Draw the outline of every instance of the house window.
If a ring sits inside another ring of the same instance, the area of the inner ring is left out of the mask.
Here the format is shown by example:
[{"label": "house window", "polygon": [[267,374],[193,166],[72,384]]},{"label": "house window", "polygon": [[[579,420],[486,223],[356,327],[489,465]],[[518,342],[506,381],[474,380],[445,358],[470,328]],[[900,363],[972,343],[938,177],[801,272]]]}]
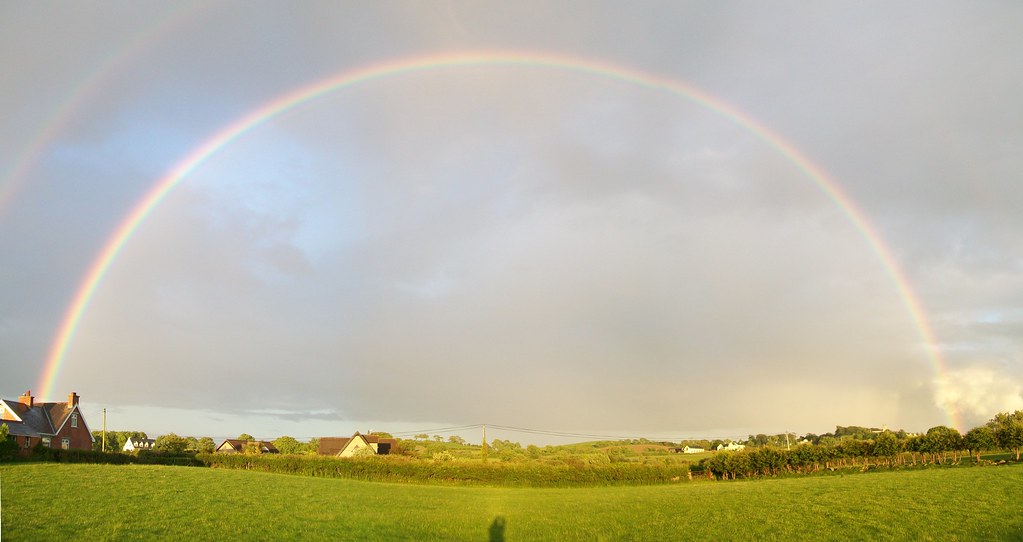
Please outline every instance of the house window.
[{"label": "house window", "polygon": [[77,428],[78,426],[78,415],[77,413],[73,413],[71,417],[71,424],[72,428]]},{"label": "house window", "polygon": [[70,447],[70,440],[67,438],[63,438],[61,441],[61,448],[65,450],[69,449]]},{"label": "house window", "polygon": [[25,439],[24,446],[26,449],[30,448],[31,444],[31,437],[26,436]]},{"label": "house window", "polygon": [[45,447],[49,448],[51,445],[51,438],[49,437],[42,437],[42,443]]}]

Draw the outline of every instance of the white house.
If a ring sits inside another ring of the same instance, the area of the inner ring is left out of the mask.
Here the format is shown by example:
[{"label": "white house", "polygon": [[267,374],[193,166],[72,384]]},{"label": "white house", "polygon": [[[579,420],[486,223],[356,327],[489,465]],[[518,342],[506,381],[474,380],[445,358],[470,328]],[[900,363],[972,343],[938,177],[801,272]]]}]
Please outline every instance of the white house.
[{"label": "white house", "polygon": [[727,445],[721,444],[718,445],[715,450],[720,451],[724,450],[727,451],[732,451],[743,450],[745,447],[745,445],[733,442],[729,442]]},{"label": "white house", "polygon": [[151,450],[155,442],[155,439],[138,438],[132,437],[127,439],[122,449],[122,451],[131,452],[138,450]]},{"label": "white house", "polygon": [[352,437],[343,438],[339,437],[321,437],[319,441],[318,454],[323,455],[329,455],[343,457],[352,457],[359,449],[369,449],[376,455],[388,455],[393,447],[397,446],[397,439],[384,437],[356,432]]},{"label": "white house", "polygon": [[705,449],[699,447],[685,446],[683,449],[683,453],[688,454],[693,454],[702,453],[706,451]]}]

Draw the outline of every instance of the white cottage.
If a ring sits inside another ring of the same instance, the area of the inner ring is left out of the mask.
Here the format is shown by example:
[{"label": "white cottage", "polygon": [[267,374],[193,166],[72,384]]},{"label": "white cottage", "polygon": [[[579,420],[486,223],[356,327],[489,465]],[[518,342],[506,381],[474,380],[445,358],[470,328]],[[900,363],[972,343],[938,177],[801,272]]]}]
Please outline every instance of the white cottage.
[{"label": "white cottage", "polygon": [[132,437],[127,439],[122,449],[123,451],[130,452],[141,450],[152,450],[153,446],[155,443],[155,439],[139,438]]}]

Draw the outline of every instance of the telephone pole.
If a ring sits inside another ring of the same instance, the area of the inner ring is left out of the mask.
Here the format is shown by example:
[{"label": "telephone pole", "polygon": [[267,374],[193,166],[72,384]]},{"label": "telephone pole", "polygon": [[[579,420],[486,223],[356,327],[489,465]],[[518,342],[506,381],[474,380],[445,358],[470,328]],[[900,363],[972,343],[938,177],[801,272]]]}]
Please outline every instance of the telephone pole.
[{"label": "telephone pole", "polygon": [[487,460],[487,450],[486,429],[486,425],[482,423],[482,445],[481,449],[482,453],[482,458],[484,462]]},{"label": "telephone pole", "polygon": [[102,444],[101,448],[102,452],[105,452],[106,440],[106,407],[103,410],[103,431]]}]

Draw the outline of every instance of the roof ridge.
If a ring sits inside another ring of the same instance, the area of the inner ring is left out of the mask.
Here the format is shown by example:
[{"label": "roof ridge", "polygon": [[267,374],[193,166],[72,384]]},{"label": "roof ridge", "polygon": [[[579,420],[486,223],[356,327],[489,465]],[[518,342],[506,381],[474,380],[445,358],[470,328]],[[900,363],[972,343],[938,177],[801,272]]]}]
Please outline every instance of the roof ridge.
[{"label": "roof ridge", "polygon": [[45,418],[50,427],[50,433],[56,434],[57,430],[54,426],[52,419],[49,413],[49,409],[45,406],[54,403],[47,403],[45,402],[40,405],[41,406],[40,410],[44,413]]}]

